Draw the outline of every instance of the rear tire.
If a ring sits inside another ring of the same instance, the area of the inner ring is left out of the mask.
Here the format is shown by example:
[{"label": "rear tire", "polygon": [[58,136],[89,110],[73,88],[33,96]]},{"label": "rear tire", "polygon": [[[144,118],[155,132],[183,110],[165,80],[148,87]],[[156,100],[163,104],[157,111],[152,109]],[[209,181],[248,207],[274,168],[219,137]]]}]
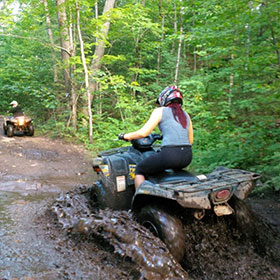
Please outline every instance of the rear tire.
[{"label": "rear tire", "polygon": [[4,135],[7,135],[7,129],[4,123],[3,126]]},{"label": "rear tire", "polygon": [[137,219],[139,223],[151,231],[155,236],[160,238],[166,245],[171,253],[177,261],[181,261],[184,255],[185,244],[185,235],[183,231],[182,223],[180,219],[168,213],[164,210],[156,206],[145,206],[137,215]]},{"label": "rear tire", "polygon": [[34,127],[31,123],[28,127],[28,130],[27,135],[29,136],[33,136],[34,134]]},{"label": "rear tire", "polygon": [[13,125],[10,125],[10,123],[7,127],[7,136],[9,137],[13,137],[14,133],[14,129]]}]

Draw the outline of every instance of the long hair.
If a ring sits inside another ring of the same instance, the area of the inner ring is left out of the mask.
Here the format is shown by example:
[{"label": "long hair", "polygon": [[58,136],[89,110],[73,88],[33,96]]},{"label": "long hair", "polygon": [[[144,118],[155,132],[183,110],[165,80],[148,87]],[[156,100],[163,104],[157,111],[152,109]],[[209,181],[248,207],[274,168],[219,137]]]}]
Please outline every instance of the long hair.
[{"label": "long hair", "polygon": [[180,104],[174,100],[175,102],[170,103],[170,104],[166,106],[169,107],[172,109],[173,116],[175,120],[181,124],[183,128],[186,128],[187,126],[187,118],[184,112],[181,107],[181,104]]}]

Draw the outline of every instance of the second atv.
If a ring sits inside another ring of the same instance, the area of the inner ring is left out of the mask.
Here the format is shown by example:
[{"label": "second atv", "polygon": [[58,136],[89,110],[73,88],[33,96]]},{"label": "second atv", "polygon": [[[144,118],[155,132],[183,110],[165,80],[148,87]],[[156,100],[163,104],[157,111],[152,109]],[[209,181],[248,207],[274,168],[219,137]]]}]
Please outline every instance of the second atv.
[{"label": "second atv", "polygon": [[32,119],[25,116],[19,116],[15,117],[10,117],[4,118],[3,128],[4,132],[4,134],[8,136],[9,137],[13,137],[16,132],[22,132],[28,136],[33,136],[34,134],[34,127],[32,121]]},{"label": "second atv", "polygon": [[258,174],[242,170],[234,169],[230,169],[223,167],[218,168],[206,176],[202,175],[196,176],[184,170],[177,171],[171,170],[167,170],[159,174],[153,176],[149,176],[138,188],[136,192],[134,186],[135,165],[152,153],[156,153],[160,148],[152,144],[157,140],[161,140],[161,135],[157,134],[150,134],[149,136],[136,140],[132,140],[132,146],[117,148],[102,152],[93,161],[93,168],[100,178],[93,184],[92,195],[92,200],[95,207],[102,208],[111,208],[117,210],[126,210],[131,209],[134,213],[138,222],[149,229],[154,235],[158,237],[166,244],[170,251],[179,262],[184,256],[184,248],[185,236],[182,223],[177,214],[188,211],[198,219],[202,219],[207,211],[212,211],[218,216],[234,214],[234,201],[245,199],[250,193],[255,185],[256,180],[260,177]]}]

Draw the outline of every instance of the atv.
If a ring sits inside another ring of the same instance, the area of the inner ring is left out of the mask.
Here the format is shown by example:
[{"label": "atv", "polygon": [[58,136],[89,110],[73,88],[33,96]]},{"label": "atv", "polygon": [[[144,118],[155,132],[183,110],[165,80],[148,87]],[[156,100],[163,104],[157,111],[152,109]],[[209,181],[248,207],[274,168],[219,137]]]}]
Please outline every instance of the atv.
[{"label": "atv", "polygon": [[160,134],[151,134],[147,137],[131,141],[132,145],[113,149],[99,153],[97,157],[93,159],[93,168],[99,177],[92,187],[92,200],[94,207],[103,209],[108,207],[117,210],[132,210],[138,222],[150,230],[153,234],[161,239],[167,246],[175,258],[179,261],[183,258],[184,250],[185,235],[183,231],[183,225],[178,213],[189,211],[195,218],[199,220],[203,218],[206,211],[213,211],[217,216],[230,215],[234,214],[234,200],[244,200],[250,193],[254,187],[257,179],[260,177],[258,174],[238,169],[229,169],[225,167],[218,167],[211,173],[207,175],[194,175],[185,170],[176,171],[174,170],[166,170],[163,172],[149,177],[135,190],[134,184],[135,168],[137,163],[154,153],[159,151],[160,147],[152,144],[157,140],[163,139]]},{"label": "atv", "polygon": [[16,131],[17,132],[22,132],[27,135],[29,136],[33,136],[34,134],[34,127],[32,123],[32,119],[25,116],[19,116],[15,117],[10,117],[4,118],[3,128],[4,132],[4,134],[8,136],[9,137],[13,137]]}]

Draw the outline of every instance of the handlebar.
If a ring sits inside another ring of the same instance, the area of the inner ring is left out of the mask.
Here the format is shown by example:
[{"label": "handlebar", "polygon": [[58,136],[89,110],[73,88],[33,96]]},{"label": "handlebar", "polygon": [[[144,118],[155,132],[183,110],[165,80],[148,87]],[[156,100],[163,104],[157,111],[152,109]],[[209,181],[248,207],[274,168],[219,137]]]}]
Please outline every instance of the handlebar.
[{"label": "handlebar", "polygon": [[118,140],[122,140],[127,141],[129,140],[124,139],[124,134],[126,133],[120,133],[118,136]]},{"label": "handlebar", "polygon": [[[153,140],[153,142],[157,140],[162,140],[163,138],[164,137],[160,134],[152,133],[153,134],[149,134],[148,136],[138,139],[134,139],[130,141],[136,141],[142,139],[148,139]],[[118,136],[118,140],[128,141],[130,140],[124,139],[124,134],[126,133],[119,133]]]},{"label": "handlebar", "polygon": [[[131,140],[132,146],[136,149],[140,150],[144,150],[151,149],[153,143],[157,140],[162,140],[162,135],[154,133],[152,133],[145,137],[139,139],[135,139]],[[119,141],[120,140],[127,141],[129,140],[124,139],[124,133],[120,133],[118,136]]]}]

